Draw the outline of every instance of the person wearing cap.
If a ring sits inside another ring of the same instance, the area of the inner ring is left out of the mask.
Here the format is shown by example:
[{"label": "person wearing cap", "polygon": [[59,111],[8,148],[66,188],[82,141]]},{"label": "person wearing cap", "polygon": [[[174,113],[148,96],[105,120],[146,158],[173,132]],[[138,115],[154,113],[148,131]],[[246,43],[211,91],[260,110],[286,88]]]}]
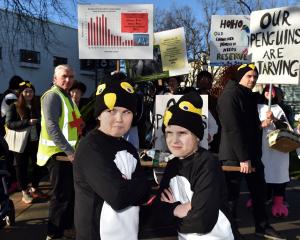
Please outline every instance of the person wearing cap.
[{"label": "person wearing cap", "polygon": [[[240,192],[240,186],[241,176],[245,177],[253,203],[253,213],[255,224],[255,231],[257,235],[274,239],[282,239],[276,231],[269,225],[265,204],[266,197],[265,194],[266,186],[264,176],[264,167],[261,160],[262,148],[262,140],[261,123],[258,115],[257,106],[258,100],[252,90],[256,84],[258,76],[258,71],[254,64],[243,64],[237,69],[234,80],[229,80],[218,100],[218,111],[222,129],[221,132],[221,138],[219,152],[219,159],[225,165],[232,165],[240,167],[240,172],[226,172],[225,174],[228,190],[228,197],[232,213],[235,218],[237,217],[236,213],[237,203]],[[253,166],[256,171],[251,171]]]},{"label": "person wearing cap", "polygon": [[136,116],[137,106],[137,97],[132,84],[123,73],[115,73],[98,86],[96,93],[94,112],[99,122],[99,126],[87,134],[87,136],[80,141],[76,152],[74,164],[75,208],[75,217],[76,239],[81,240],[108,239],[123,239],[138,240],[139,213],[139,205],[145,202],[150,190],[149,185],[140,164],[138,154],[134,146],[122,137],[129,129],[133,120]]},{"label": "person wearing cap", "polygon": [[[41,175],[41,171],[40,167],[36,163],[37,158],[36,157],[38,145],[38,133],[39,129],[38,120],[40,117],[39,110],[35,101],[34,97],[35,93],[35,89],[31,82],[27,81],[24,81],[19,84],[18,93],[19,91],[19,96],[16,102],[10,105],[6,113],[6,124],[7,128],[15,131],[27,129],[29,132],[28,137],[21,140],[24,141],[25,148],[23,152],[13,152],[15,163],[16,173],[19,184],[22,191],[22,201],[27,204],[32,203],[33,198],[44,198],[47,196],[41,192],[38,188],[39,182]],[[28,167],[29,159],[31,159],[33,169],[32,176],[32,186],[29,190],[28,185]]]},{"label": "person wearing cap", "polygon": [[81,97],[83,96],[86,91],[86,85],[83,83],[79,81],[77,81],[75,80],[72,86],[69,91],[72,99],[76,104],[79,107]]},{"label": "person wearing cap", "polygon": [[181,97],[176,104],[168,108],[164,114],[163,127],[165,134],[167,145],[170,151],[175,157],[168,163],[161,181],[159,191],[161,200],[170,214],[178,219],[177,229],[179,239],[234,239],[234,230],[230,221],[230,216],[226,201],[225,179],[218,160],[207,150],[199,146],[199,142],[203,139],[204,127],[202,119],[202,108],[203,104],[201,96],[193,90]]},{"label": "person wearing cap", "polygon": [[[269,133],[277,129],[292,129],[290,124],[282,108],[278,104],[278,99],[276,93],[276,87],[272,86],[270,91],[270,86],[266,85],[262,93],[262,102],[258,106],[259,117],[261,121],[261,125],[263,129],[262,142],[262,161],[264,165],[265,180],[267,184],[267,199],[273,202],[271,212],[274,217],[288,217],[288,208],[284,202],[285,191],[286,189],[286,184],[290,181],[289,174],[289,153],[285,153],[280,151],[275,150],[269,147],[269,144],[267,136]],[[270,110],[268,104],[271,97],[271,103]]]},{"label": "person wearing cap", "polygon": [[37,162],[39,166],[46,166],[50,173],[50,181],[52,188],[52,193],[49,206],[49,216],[47,232],[47,239],[58,239],[64,236],[74,236],[74,231],[72,231],[74,224],[74,195],[73,172],[73,164],[75,152],[75,148],[80,134],[82,121],[80,113],[76,105],[72,100],[69,94],[69,90],[73,84],[74,80],[74,72],[70,65],[59,65],[54,69],[53,86],[41,96],[41,131],[37,156]]}]

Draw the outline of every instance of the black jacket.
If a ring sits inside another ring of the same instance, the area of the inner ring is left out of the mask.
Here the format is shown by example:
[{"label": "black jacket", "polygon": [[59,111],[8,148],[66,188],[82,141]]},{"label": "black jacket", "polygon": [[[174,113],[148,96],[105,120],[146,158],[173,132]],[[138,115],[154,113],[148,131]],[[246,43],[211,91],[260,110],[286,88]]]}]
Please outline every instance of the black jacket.
[{"label": "black jacket", "polygon": [[227,160],[240,161],[251,160],[253,166],[260,162],[261,154],[261,135],[260,122],[258,114],[257,105],[258,98],[252,91],[236,82],[230,80],[225,87],[223,92],[218,101],[218,108],[219,118],[222,126],[221,139],[219,153],[219,160]]},{"label": "black jacket", "polygon": [[[219,210],[225,215],[228,220],[230,219],[226,203],[227,201],[227,196],[223,172],[221,170],[219,162],[210,152],[200,147],[199,149],[195,154],[191,155],[184,159],[175,158],[168,162],[163,178],[160,184],[159,194],[165,189],[171,187],[171,181],[176,180],[179,191],[180,198],[184,198],[184,196],[188,196],[190,191],[193,192],[191,200],[192,207],[187,216],[181,219],[178,218],[177,230],[181,233],[188,234],[192,233],[205,234],[209,234],[218,222]],[[173,216],[173,210],[181,202],[176,202],[173,204],[163,202],[160,204],[169,205],[168,214]],[[178,178],[182,178],[187,180],[180,184]],[[177,196],[173,193],[176,200],[180,201]]]},{"label": "black jacket", "polygon": [[26,112],[26,116],[22,119],[21,118],[17,111],[16,106],[16,104],[11,104],[8,109],[7,113],[6,114],[6,124],[9,129],[16,130],[20,130],[30,126],[29,121],[32,118],[39,118],[35,112],[30,109],[26,107],[25,112]]},{"label": "black jacket", "polygon": [[[145,202],[150,192],[150,187],[139,161],[139,157],[134,146],[122,138],[116,138],[107,135],[98,130],[93,130],[85,137],[80,142],[76,152],[73,166],[75,193],[75,216],[76,240],[98,240],[102,238],[106,239],[104,235],[100,236],[101,232],[105,231],[125,236],[131,230],[120,224],[122,217],[129,208],[133,206],[137,206]],[[119,168],[116,163],[117,160],[121,160],[121,162],[133,171],[131,178],[124,179],[124,174]],[[136,161],[136,166],[133,170],[127,162]],[[101,222],[107,222],[105,229],[101,229]],[[125,216],[127,222],[134,221],[130,217]],[[107,203],[109,207],[110,216],[107,216]]]}]

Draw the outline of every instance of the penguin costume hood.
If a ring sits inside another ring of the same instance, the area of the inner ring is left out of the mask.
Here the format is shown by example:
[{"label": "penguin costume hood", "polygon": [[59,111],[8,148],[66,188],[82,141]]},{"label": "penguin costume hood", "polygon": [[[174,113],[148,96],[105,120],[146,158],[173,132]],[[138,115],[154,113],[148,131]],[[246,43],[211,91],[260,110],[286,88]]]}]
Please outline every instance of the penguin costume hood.
[{"label": "penguin costume hood", "polygon": [[201,141],[204,133],[204,125],[202,119],[202,113],[203,101],[200,95],[193,91],[186,94],[181,97],[176,104],[172,106],[167,109],[164,115],[163,123],[163,127],[162,129],[165,133],[165,128],[170,125],[175,125],[183,127],[187,129],[197,136]]},{"label": "penguin costume hood", "polygon": [[111,110],[115,107],[123,107],[129,110],[136,116],[137,104],[137,96],[133,87],[134,83],[126,78],[126,75],[122,73],[116,73],[107,78],[97,87],[95,103],[94,110],[94,116],[97,117],[101,114],[101,112],[107,109]]}]

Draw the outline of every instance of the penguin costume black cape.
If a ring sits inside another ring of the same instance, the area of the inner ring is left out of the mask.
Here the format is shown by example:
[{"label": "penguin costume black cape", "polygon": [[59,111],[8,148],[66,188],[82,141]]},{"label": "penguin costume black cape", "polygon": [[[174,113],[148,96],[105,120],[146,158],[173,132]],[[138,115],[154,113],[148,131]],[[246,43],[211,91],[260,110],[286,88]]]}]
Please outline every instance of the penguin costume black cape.
[{"label": "penguin costume black cape", "polygon": [[[138,239],[139,211],[139,205],[145,202],[150,191],[150,187],[142,169],[140,165],[139,157],[135,147],[121,137],[112,136],[108,133],[101,131],[100,127],[92,131],[85,137],[80,142],[75,155],[74,166],[75,208],[75,218],[76,240],[97,240]],[[126,79],[124,74],[117,73],[113,75],[98,86],[96,93],[95,108],[95,116],[99,117],[105,110],[114,111],[115,107],[122,107],[128,109],[135,115],[137,103],[133,83]]]},{"label": "penguin costume black cape", "polygon": [[[161,202],[164,208],[168,208],[168,213],[177,219],[178,238],[184,240],[197,239],[225,239],[229,240],[234,239],[234,233],[226,203],[227,201],[225,181],[219,162],[209,151],[201,147],[196,146],[196,150],[189,155],[184,157],[176,157],[168,162],[161,182],[159,191],[160,197],[164,190],[170,188],[174,199],[172,203],[164,201]],[[179,99],[177,103],[166,110],[164,117],[164,123],[163,130],[168,134],[168,126],[176,125],[189,130],[200,141],[203,137],[204,129],[202,119],[202,106],[203,104],[201,96],[195,92],[190,92]],[[177,206],[189,202],[191,203],[191,208],[185,217],[179,218],[174,216],[174,211]],[[168,144],[168,136],[166,137]]]}]

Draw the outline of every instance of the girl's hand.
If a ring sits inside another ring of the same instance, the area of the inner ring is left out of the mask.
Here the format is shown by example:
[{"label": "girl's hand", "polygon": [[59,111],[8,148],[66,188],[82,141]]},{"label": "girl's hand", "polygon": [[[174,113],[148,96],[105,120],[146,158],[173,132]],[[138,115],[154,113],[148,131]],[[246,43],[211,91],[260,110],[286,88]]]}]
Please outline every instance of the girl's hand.
[{"label": "girl's hand", "polygon": [[174,197],[170,188],[166,189],[164,189],[164,190],[161,194],[161,201],[170,203],[174,203],[175,201]]},{"label": "girl's hand", "polygon": [[272,120],[270,119],[265,119],[265,120],[261,122],[261,127],[264,128],[268,127],[272,124]]},{"label": "girl's hand", "polygon": [[272,111],[268,110],[266,113],[266,118],[271,120],[275,119],[274,118]]},{"label": "girl's hand", "polygon": [[30,125],[34,125],[37,124],[37,119],[30,119],[29,122]]},{"label": "girl's hand", "polygon": [[188,213],[191,209],[191,204],[190,202],[186,202],[188,203],[181,204],[176,207],[173,212],[174,216],[179,217],[177,218],[182,218],[186,217]]}]

